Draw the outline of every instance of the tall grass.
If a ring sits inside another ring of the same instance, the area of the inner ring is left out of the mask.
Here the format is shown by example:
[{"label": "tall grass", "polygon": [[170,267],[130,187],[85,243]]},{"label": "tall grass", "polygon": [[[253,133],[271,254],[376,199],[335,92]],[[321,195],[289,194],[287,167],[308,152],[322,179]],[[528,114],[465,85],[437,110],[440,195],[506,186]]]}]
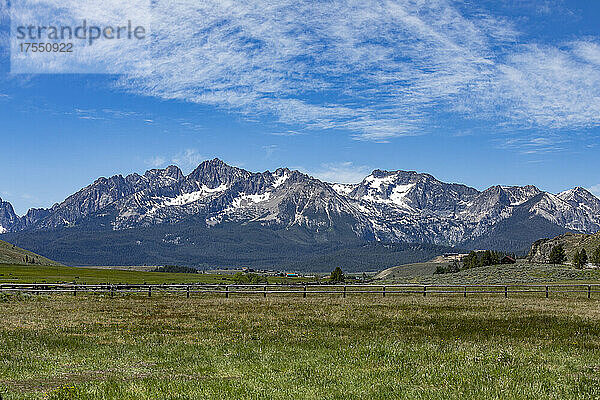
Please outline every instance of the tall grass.
[{"label": "tall grass", "polygon": [[463,298],[376,297],[322,298],[275,297],[235,298],[163,296],[150,299],[136,296],[110,298],[101,296],[61,297],[6,296],[0,306],[0,391],[4,399],[280,399],[431,399],[524,398],[588,399],[600,397],[600,300],[577,298],[511,298],[491,297]]}]

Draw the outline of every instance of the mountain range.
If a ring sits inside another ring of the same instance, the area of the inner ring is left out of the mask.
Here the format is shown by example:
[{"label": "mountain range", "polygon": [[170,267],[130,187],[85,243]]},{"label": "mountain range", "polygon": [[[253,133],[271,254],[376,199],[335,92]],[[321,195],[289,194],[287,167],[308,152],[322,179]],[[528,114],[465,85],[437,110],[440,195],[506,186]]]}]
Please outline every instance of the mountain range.
[{"label": "mountain range", "polygon": [[[71,245],[80,250],[83,240],[93,247],[95,238],[141,238],[124,245],[123,252],[138,253],[142,236],[164,246],[204,249],[211,243],[226,252],[228,242],[239,244],[252,237],[262,246],[272,239],[278,248],[305,248],[306,253],[323,254],[352,246],[371,244],[416,244],[464,248],[487,248],[524,253],[535,240],[568,232],[593,233],[600,230],[600,200],[588,191],[579,187],[557,194],[547,193],[533,186],[495,186],[483,191],[460,184],[442,182],[430,175],[411,171],[374,171],[359,184],[341,184],[324,182],[300,172],[284,168],[271,172],[254,173],[228,165],[218,159],[202,162],[189,176],[175,166],[150,170],[143,175],[135,174],[102,178],[48,209],[30,209],[24,217],[16,215],[10,203],[0,200],[0,233],[21,245],[32,244],[36,251],[63,262],[91,263],[104,260],[92,255],[88,258],[75,255],[65,238],[77,242]],[[144,256],[131,261],[150,261],[147,250]],[[57,248],[57,239],[60,243],[62,253],[52,254]]]}]

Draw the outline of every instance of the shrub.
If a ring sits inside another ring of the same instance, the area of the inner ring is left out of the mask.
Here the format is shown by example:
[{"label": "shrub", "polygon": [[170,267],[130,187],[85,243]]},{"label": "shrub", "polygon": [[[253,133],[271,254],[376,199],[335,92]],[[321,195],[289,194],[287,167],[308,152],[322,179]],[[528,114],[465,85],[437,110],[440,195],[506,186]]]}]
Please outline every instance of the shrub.
[{"label": "shrub", "polygon": [[434,273],[435,274],[443,274],[447,273],[447,271],[446,267],[442,264],[438,264]]},{"label": "shrub", "polygon": [[267,283],[268,281],[266,278],[260,275],[252,273],[237,272],[233,277],[234,284],[256,284]]},{"label": "shrub", "polygon": [[198,270],[194,268],[181,266],[171,265],[167,266],[165,266],[156,268],[151,272],[156,272],[177,273],[189,273],[194,274],[198,273]]},{"label": "shrub", "polygon": [[345,278],[342,270],[340,267],[336,267],[334,271],[331,274],[331,281],[335,283],[341,283],[345,281]]}]

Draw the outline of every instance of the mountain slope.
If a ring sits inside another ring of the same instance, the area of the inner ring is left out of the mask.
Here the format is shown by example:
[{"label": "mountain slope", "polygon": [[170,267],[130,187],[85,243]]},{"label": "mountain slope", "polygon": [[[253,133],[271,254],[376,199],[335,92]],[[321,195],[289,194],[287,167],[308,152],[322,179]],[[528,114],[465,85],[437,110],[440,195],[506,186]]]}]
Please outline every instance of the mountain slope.
[{"label": "mountain slope", "polygon": [[353,235],[342,239],[335,235],[328,241],[315,239],[311,231],[298,226],[278,230],[255,223],[245,224],[226,224],[209,228],[189,221],[175,225],[164,224],[121,230],[106,230],[90,231],[78,227],[48,231],[19,232],[6,235],[12,241],[35,251],[47,251],[47,255],[71,265],[161,265],[168,264],[185,265],[209,269],[219,267],[238,268],[244,266],[277,270],[329,272],[336,266],[342,266],[345,272],[377,271],[382,265],[387,267],[407,263],[424,261],[453,249],[427,244],[389,244],[362,241]]},{"label": "mountain slope", "polygon": [[62,265],[58,263],[34,253],[20,248],[7,242],[0,240],[0,264],[26,264],[49,265]]}]

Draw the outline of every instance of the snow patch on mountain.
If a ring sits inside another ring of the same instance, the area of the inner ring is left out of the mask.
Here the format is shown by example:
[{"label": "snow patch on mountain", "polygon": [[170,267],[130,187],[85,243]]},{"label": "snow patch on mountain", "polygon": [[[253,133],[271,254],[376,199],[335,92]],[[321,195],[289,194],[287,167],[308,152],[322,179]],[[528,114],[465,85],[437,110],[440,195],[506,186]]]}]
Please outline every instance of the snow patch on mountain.
[{"label": "snow patch on mountain", "polygon": [[180,206],[192,203],[202,199],[207,196],[216,194],[222,192],[226,191],[228,188],[226,184],[222,184],[215,188],[210,188],[204,185],[201,188],[201,190],[189,193],[185,193],[165,202],[162,206]]},{"label": "snow patch on mountain", "polygon": [[405,206],[406,204],[405,200],[405,196],[415,187],[415,184],[406,184],[404,185],[396,185],[392,191],[391,195],[389,197],[391,201],[395,204]]},{"label": "snow patch on mountain", "polygon": [[277,178],[273,184],[273,188],[277,188],[284,184],[289,178],[289,174],[287,173],[285,173],[281,176],[277,177]]},{"label": "snow patch on mountain", "polygon": [[347,184],[343,184],[335,183],[337,184],[332,184],[332,188],[339,194],[343,196],[345,196],[352,192],[356,186],[357,185]]},{"label": "snow patch on mountain", "polygon": [[391,175],[381,178],[377,178],[372,175],[371,175],[364,179],[368,183],[371,188],[379,190],[381,189],[381,185],[386,184],[388,185],[394,183],[395,179],[396,179],[396,175]]},{"label": "snow patch on mountain", "polygon": [[259,194],[249,195],[244,193],[240,193],[240,196],[234,199],[232,203],[232,208],[240,208],[248,205],[254,203],[258,203],[270,200],[271,192],[267,192],[263,194]]}]

